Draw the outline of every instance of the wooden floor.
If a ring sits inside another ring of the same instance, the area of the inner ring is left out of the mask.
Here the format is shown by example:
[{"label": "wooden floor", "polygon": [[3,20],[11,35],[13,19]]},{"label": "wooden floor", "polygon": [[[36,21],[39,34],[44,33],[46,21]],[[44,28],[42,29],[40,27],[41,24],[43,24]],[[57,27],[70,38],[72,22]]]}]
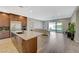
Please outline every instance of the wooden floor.
[{"label": "wooden floor", "polygon": [[50,35],[48,41],[44,47],[40,52],[41,53],[79,53],[79,43],[77,43],[67,38],[67,36],[65,34],[61,33],[50,32]]},{"label": "wooden floor", "polygon": [[[44,36],[40,39],[44,40],[39,42],[42,42],[38,44],[42,46],[42,49],[37,53],[79,53],[79,43],[77,43],[67,38],[66,35],[65,35],[62,33],[60,33],[50,32],[50,35],[48,36]],[[17,49],[16,49],[11,40],[11,38],[7,38],[5,39],[1,39],[0,42],[0,53],[18,53]],[[45,42],[45,40],[46,40],[46,41]],[[41,44],[42,43],[44,44]]]}]

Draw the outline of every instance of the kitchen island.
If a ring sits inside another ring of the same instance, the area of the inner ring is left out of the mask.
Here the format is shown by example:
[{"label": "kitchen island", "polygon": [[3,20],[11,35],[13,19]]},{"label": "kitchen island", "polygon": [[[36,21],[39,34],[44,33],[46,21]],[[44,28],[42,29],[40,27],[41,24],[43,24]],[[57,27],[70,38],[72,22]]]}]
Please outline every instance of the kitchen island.
[{"label": "kitchen island", "polygon": [[21,32],[17,31],[12,31],[11,34],[11,38],[13,43],[18,51],[22,53],[36,53],[37,51],[37,37],[41,35],[42,35],[42,33],[31,31],[25,31]]}]

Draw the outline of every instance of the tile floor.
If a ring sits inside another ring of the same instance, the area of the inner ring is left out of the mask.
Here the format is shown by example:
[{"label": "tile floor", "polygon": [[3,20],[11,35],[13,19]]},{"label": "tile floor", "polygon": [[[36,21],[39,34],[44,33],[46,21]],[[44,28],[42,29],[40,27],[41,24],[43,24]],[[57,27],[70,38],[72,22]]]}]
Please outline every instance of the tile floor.
[{"label": "tile floor", "polygon": [[[41,39],[43,40],[39,42],[42,42],[41,46],[44,48],[40,50],[39,53],[79,53],[79,43],[77,43],[67,38],[66,35],[65,35],[61,33],[50,32],[50,36],[49,37],[45,36],[44,35]],[[17,49],[16,49],[11,40],[11,38],[7,38],[5,39],[1,39],[0,42],[0,53],[18,53]],[[46,42],[45,40],[46,38]],[[40,43],[39,44],[40,46]]]},{"label": "tile floor", "polygon": [[11,40],[11,38],[7,38],[5,39],[1,39],[0,42],[0,53],[18,53],[17,49],[16,49]]}]

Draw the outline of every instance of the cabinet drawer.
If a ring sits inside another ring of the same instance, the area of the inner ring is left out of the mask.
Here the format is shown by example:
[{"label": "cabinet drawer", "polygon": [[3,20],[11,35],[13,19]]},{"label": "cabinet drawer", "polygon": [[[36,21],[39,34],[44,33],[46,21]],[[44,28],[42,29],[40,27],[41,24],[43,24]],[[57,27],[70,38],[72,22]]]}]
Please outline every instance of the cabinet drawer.
[{"label": "cabinet drawer", "polygon": [[0,32],[0,39],[8,38],[9,36],[9,32]]}]

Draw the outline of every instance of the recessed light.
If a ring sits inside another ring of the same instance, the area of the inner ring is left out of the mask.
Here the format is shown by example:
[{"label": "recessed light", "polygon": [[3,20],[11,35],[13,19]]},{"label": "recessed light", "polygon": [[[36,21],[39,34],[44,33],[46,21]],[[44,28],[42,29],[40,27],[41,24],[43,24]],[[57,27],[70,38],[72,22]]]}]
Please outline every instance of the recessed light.
[{"label": "recessed light", "polygon": [[5,13],[1,14],[4,15],[8,15]]}]

